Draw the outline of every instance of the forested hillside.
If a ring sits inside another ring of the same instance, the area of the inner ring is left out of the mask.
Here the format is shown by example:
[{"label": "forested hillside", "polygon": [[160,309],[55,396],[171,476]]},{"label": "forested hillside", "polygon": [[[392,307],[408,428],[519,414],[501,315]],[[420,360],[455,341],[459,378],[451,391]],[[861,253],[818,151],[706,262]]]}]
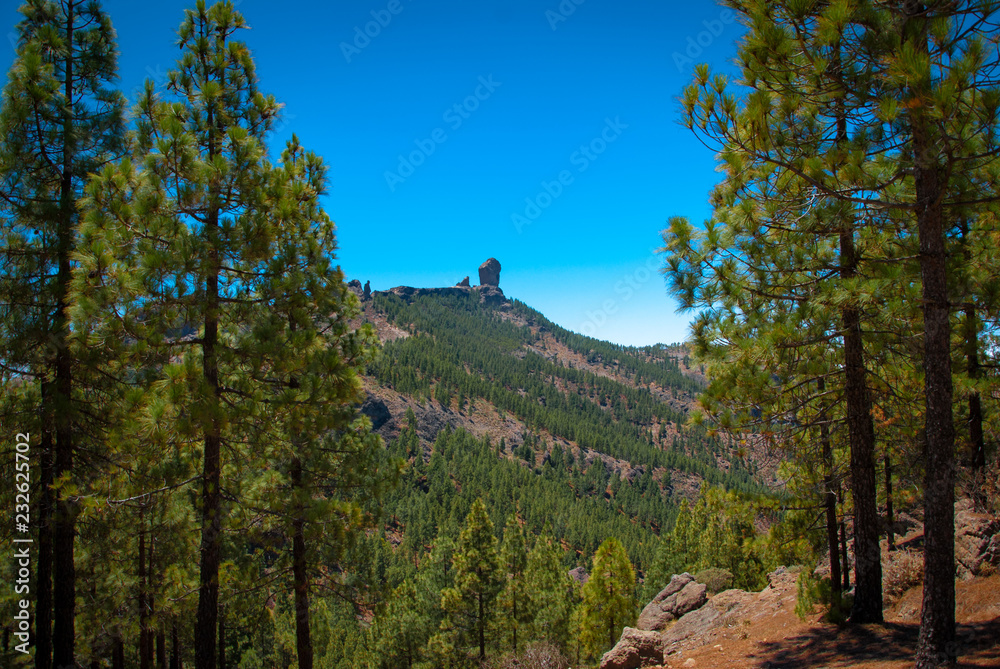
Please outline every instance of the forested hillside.
[{"label": "forested hillside", "polygon": [[[410,463],[400,513],[388,505],[387,510],[402,521],[410,550],[430,542],[429,528],[459,523],[473,498],[483,495],[497,523],[516,510],[536,535],[548,521],[556,537],[573,550],[566,555],[567,564],[584,563],[605,537],[617,536],[640,571],[650,564],[656,534],[671,522],[681,499],[694,497],[702,481],[751,494],[765,490],[744,463],[702,427],[683,424],[701,384],[683,372],[685,350],[662,347],[627,348],[574,334],[548,321],[542,314],[515,300],[494,307],[482,304],[476,290],[461,294],[433,293],[404,298],[390,292],[376,293],[363,311],[376,325],[389,324],[410,334],[385,342],[377,361],[369,367],[375,396],[403,396],[408,402],[396,404],[396,416],[378,431],[411,442],[395,451]],[[441,437],[418,426],[414,408],[437,430],[447,426]],[[450,507],[456,489],[466,501],[454,513]],[[504,415],[506,422],[488,419]]]}]

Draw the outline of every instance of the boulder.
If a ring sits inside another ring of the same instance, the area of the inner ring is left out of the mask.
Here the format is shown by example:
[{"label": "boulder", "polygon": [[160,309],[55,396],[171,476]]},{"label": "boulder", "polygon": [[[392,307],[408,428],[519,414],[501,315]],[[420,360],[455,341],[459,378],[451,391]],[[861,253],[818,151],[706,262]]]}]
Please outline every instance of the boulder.
[{"label": "boulder", "polygon": [[707,589],[705,585],[696,582],[691,574],[685,573],[672,576],[670,583],[643,609],[637,622],[637,628],[641,630],[654,631],[663,629],[667,623],[703,606],[707,600]]},{"label": "boulder", "polygon": [[587,581],[589,579],[589,575],[586,570],[582,567],[576,567],[568,572],[569,576],[579,585],[584,585]]},{"label": "boulder", "polygon": [[662,644],[658,633],[625,627],[619,640],[615,646],[602,657],[599,669],[636,669],[662,665],[664,657]]},{"label": "boulder", "polygon": [[494,258],[490,258],[479,267],[479,272],[480,284],[483,286],[499,286],[499,281],[501,266],[499,262]]},{"label": "boulder", "polygon": [[470,277],[466,276],[457,284],[456,285],[460,287],[469,287],[471,286],[470,281]]}]

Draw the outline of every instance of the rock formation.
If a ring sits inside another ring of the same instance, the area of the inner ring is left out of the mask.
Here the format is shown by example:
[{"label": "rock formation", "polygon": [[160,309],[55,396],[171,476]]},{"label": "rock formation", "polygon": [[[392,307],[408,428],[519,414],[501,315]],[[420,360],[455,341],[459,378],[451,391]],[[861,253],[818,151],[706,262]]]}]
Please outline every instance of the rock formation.
[{"label": "rock formation", "polygon": [[703,606],[707,600],[706,586],[696,582],[692,574],[686,573],[672,576],[670,582],[643,610],[639,617],[636,626],[639,630],[650,631],[657,631],[663,629],[667,623]]},{"label": "rock formation", "polygon": [[471,286],[470,281],[470,277],[466,276],[457,284],[455,284],[459,287],[469,287]]},{"label": "rock formation", "polygon": [[662,665],[664,657],[662,643],[659,633],[625,627],[619,640],[613,648],[604,654],[601,660],[600,669],[634,669]]},{"label": "rock formation", "polygon": [[360,298],[362,294],[362,286],[359,280],[355,279],[348,282],[347,285],[348,289]]},{"label": "rock formation", "polygon": [[378,430],[390,420],[392,416],[386,404],[383,400],[369,394],[366,400],[361,407],[361,412],[370,418],[373,430]]},{"label": "rock formation", "polygon": [[371,292],[370,281],[366,281],[363,290],[363,294],[362,296],[365,301],[371,299]]},{"label": "rock formation", "polygon": [[484,285],[479,287],[480,303],[486,306],[499,306],[505,304],[507,300],[503,292],[499,287],[492,285]]},{"label": "rock formation", "polygon": [[479,267],[479,276],[481,286],[493,286],[498,287],[501,268],[500,263],[494,258],[490,258]]}]

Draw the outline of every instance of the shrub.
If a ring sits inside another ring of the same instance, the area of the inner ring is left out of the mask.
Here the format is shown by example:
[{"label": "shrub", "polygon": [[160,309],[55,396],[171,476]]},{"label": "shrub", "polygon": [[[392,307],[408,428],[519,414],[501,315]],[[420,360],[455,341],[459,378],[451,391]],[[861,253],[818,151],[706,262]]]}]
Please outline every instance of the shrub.
[{"label": "shrub", "polygon": [[733,582],[733,575],[728,569],[712,567],[696,573],[694,577],[697,582],[704,584],[709,592],[714,594],[730,588]]},{"label": "shrub", "polygon": [[560,651],[558,647],[546,641],[540,641],[528,645],[526,649],[520,654],[509,653],[485,665],[483,669],[569,669],[569,661]]},{"label": "shrub", "polygon": [[824,620],[837,624],[842,624],[848,619],[853,601],[853,596],[845,595],[835,598],[829,577],[818,577],[812,569],[802,569],[797,579],[797,598],[795,612],[800,619],[804,620],[813,613],[816,606],[820,605],[825,609]]},{"label": "shrub", "polygon": [[923,558],[919,552],[910,550],[901,549],[890,552],[883,553],[883,596],[887,604],[894,603],[909,589],[923,582]]}]

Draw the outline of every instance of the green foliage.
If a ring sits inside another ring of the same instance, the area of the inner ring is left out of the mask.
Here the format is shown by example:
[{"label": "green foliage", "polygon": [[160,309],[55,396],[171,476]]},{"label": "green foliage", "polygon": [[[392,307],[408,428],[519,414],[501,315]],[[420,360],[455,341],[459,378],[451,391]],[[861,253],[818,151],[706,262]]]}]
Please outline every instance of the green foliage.
[{"label": "green foliage", "polygon": [[528,561],[527,545],[523,530],[516,516],[510,516],[505,526],[500,553],[500,569],[507,581],[497,600],[498,612],[495,623],[499,628],[498,642],[500,647],[513,652],[518,652],[525,639],[524,628],[532,619],[529,603],[529,584],[526,572]]},{"label": "green foliage", "polygon": [[636,615],[636,583],[635,572],[620,542],[613,537],[603,542],[594,556],[592,571],[582,590],[582,635],[581,642],[589,656],[597,657],[615,644],[624,626],[632,624]]},{"label": "green foliage", "polygon": [[453,559],[455,579],[455,586],[441,591],[441,605],[447,616],[446,622],[442,626],[454,635],[456,650],[471,645],[478,645],[478,656],[480,660],[485,659],[488,626],[496,614],[493,604],[503,585],[505,576],[502,572],[493,525],[481,499],[476,499],[473,503],[458,541]]},{"label": "green foliage", "polygon": [[833,591],[829,577],[818,577],[812,569],[802,568],[797,578],[797,596],[795,610],[796,615],[803,621],[809,618],[814,612],[817,606],[821,606],[824,610],[824,620],[836,624],[844,624],[848,619],[853,599],[851,595],[841,595],[839,591]]},{"label": "green foliage", "polygon": [[575,585],[564,566],[563,551],[554,540],[549,532],[545,531],[536,538],[534,546],[528,556],[525,577],[527,592],[529,600],[530,638],[546,641],[562,649],[566,649],[570,641],[570,620],[572,611],[578,597]]},{"label": "green foliage", "polygon": [[766,585],[766,574],[777,565],[773,552],[765,538],[758,536],[754,524],[756,509],[751,501],[721,489],[704,486],[693,508],[683,502],[673,528],[662,537],[656,559],[647,577],[643,594],[648,598],[655,596],[669,581],[672,575],[685,572],[696,573],[706,570],[718,570],[714,574],[728,573],[732,587],[748,590],[758,590]]},{"label": "green foliage", "polygon": [[694,575],[696,581],[705,585],[709,593],[714,594],[723,591],[732,587],[734,578],[733,574],[728,569],[711,567],[700,571]]}]

